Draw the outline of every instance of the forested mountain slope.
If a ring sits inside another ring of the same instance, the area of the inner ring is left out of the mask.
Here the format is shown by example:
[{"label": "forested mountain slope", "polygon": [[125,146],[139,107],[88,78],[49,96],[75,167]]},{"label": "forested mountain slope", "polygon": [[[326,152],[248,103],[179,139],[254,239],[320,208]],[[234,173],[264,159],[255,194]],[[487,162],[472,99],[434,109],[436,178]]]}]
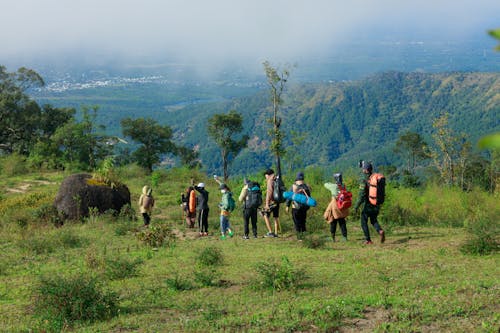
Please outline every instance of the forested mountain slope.
[{"label": "forested mountain slope", "polygon": [[[434,74],[389,72],[375,75],[363,80],[349,82],[304,84],[288,87],[282,111],[282,128],[285,133],[289,154],[285,158],[285,164],[303,167],[309,165],[350,164],[360,158],[373,160],[376,165],[398,163],[392,151],[396,139],[407,130],[418,132],[431,144],[432,123],[435,119],[447,112],[450,116],[450,126],[458,133],[466,133],[473,144],[484,134],[500,130],[500,73],[446,73]],[[202,163],[208,170],[215,171],[220,165],[218,150],[211,140],[207,140],[206,121],[212,114],[224,112],[234,109],[243,114],[245,131],[251,137],[249,147],[240,153],[232,164],[233,172],[246,173],[269,165],[274,162],[268,151],[269,136],[267,132],[271,125],[265,120],[271,116],[269,92],[260,92],[254,96],[238,98],[225,102],[187,107],[163,119],[175,129],[178,140],[194,146],[199,146]]]}]

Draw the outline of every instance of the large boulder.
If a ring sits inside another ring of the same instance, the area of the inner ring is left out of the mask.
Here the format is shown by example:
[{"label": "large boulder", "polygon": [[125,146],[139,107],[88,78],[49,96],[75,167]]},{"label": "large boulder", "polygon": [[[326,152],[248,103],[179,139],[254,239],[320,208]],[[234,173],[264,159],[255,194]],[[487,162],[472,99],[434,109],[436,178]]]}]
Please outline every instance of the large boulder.
[{"label": "large boulder", "polygon": [[124,205],[130,205],[130,193],[128,188],[124,185],[118,185],[114,187],[109,186],[92,178],[90,174],[75,174],[66,178],[62,183],[54,201],[54,205],[61,215],[63,219],[78,219],[89,216],[89,209],[95,207],[100,214],[109,210],[113,210],[118,213]]}]

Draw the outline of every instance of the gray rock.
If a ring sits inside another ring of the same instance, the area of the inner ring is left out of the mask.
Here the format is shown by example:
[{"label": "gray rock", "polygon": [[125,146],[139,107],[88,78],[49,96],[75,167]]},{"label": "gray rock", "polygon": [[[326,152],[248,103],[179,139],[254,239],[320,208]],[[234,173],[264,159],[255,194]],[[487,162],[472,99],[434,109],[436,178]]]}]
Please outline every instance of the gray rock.
[{"label": "gray rock", "polygon": [[54,205],[61,215],[62,219],[67,219],[74,220],[89,216],[89,209],[93,207],[97,208],[100,214],[109,210],[113,210],[118,214],[124,205],[130,205],[130,190],[124,185],[119,185],[113,188],[109,186],[93,180],[91,175],[87,174],[75,174],[66,178],[62,183],[54,201]]}]

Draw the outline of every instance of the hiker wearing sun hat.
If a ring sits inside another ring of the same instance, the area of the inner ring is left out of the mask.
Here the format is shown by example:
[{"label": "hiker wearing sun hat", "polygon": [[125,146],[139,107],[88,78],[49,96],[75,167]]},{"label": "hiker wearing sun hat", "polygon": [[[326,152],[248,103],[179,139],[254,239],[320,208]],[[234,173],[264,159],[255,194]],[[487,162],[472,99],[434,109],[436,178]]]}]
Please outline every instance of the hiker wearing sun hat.
[{"label": "hiker wearing sun hat", "polygon": [[194,185],[195,190],[199,192],[199,194],[197,197],[198,222],[199,230],[199,236],[208,236],[208,223],[209,205],[208,207],[209,192],[205,188],[205,184],[202,182],[195,186]]}]

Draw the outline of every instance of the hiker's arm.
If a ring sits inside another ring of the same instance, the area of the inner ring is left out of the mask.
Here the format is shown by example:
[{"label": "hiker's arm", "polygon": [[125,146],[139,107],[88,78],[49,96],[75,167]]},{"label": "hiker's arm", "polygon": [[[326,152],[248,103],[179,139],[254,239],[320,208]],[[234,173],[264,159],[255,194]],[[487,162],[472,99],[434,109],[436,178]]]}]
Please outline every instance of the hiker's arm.
[{"label": "hiker's arm", "polygon": [[240,201],[238,202],[243,202],[246,198],[248,190],[248,185],[244,185],[238,199]]},{"label": "hiker's arm", "polygon": [[360,208],[360,207],[365,201],[367,194],[367,185],[365,177],[362,177],[359,182],[358,195],[358,196],[355,206],[354,204],[354,209],[357,210]]}]

